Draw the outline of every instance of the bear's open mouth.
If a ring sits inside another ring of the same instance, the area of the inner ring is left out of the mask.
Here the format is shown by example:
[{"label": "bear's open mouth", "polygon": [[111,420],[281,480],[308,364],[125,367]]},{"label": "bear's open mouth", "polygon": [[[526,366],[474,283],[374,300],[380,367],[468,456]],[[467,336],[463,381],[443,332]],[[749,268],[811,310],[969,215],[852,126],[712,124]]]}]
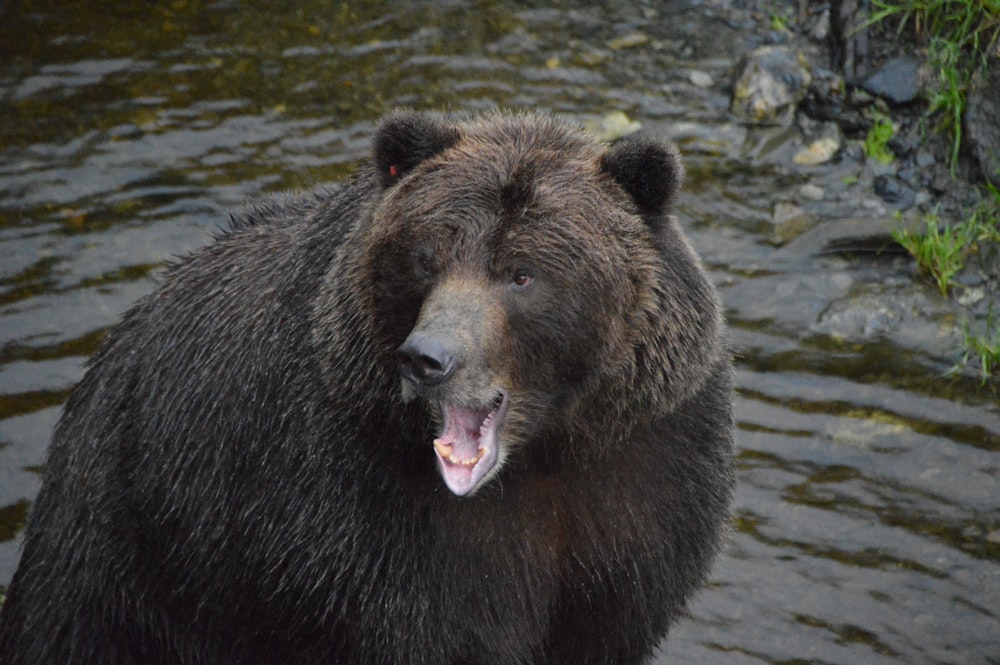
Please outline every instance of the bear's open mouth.
[{"label": "bear's open mouth", "polygon": [[462,496],[472,492],[496,465],[498,460],[497,433],[502,424],[508,405],[507,395],[501,390],[486,407],[469,407],[441,402],[442,434],[433,441],[441,472],[446,484],[455,495]]}]

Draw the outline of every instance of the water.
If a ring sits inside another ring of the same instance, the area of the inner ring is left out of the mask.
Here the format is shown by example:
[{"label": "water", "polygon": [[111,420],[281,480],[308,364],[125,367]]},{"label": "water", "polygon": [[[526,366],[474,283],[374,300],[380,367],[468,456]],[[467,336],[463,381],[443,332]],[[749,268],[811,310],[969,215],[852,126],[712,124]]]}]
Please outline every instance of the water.
[{"label": "water", "polygon": [[[1000,406],[973,381],[943,378],[959,322],[931,288],[915,282],[911,262],[897,255],[830,251],[830,238],[882,214],[842,186],[849,161],[812,173],[786,169],[768,153],[771,137],[731,123],[725,84],[736,57],[766,38],[750,9],[694,0],[592,7],[525,3],[357,3],[175,2],[171,3],[81,2],[68,7],[24,0],[0,12],[0,587],[13,576],[24,519],[38,485],[45,447],[63,403],[106,330],[129,304],[154,288],[160,266],[208,240],[230,209],[274,192],[310,188],[345,176],[366,156],[375,118],[395,106],[466,112],[499,106],[549,109],[585,123],[621,109],[650,129],[673,135],[686,153],[689,175],[678,212],[724,296],[738,354],[740,480],[732,539],[711,580],[657,657],[663,662],[762,663],[1000,663]],[[779,248],[768,240],[772,206],[812,181],[832,192],[829,214],[815,230]]]}]

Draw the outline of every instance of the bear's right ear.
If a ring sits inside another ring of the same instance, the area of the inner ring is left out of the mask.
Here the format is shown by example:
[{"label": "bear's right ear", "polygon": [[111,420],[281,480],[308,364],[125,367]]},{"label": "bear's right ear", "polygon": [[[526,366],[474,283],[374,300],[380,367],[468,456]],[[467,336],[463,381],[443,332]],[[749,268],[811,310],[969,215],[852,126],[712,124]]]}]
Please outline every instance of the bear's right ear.
[{"label": "bear's right ear", "polygon": [[379,182],[383,188],[390,187],[418,164],[450,147],[460,139],[460,133],[456,128],[430,115],[409,111],[394,111],[385,117],[378,126],[374,140],[373,158]]},{"label": "bear's right ear", "polygon": [[654,216],[668,211],[683,180],[684,171],[678,150],[671,142],[647,137],[622,140],[607,150],[601,160],[601,168],[625,190],[643,213]]}]

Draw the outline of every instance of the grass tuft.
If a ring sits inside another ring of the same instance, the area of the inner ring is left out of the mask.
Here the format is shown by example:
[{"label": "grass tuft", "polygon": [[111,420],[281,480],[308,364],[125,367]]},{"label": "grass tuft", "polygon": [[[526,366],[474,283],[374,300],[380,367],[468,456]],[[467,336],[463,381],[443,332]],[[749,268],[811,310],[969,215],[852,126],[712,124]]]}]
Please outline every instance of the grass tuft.
[{"label": "grass tuft", "polygon": [[875,111],[872,126],[867,133],[864,143],[864,151],[867,156],[885,164],[891,164],[896,157],[888,145],[895,133],[895,129],[889,117]]},{"label": "grass tuft", "polygon": [[929,214],[925,216],[926,232],[921,232],[898,229],[892,232],[894,240],[906,249],[915,259],[919,268],[930,275],[936,283],[942,295],[946,296],[953,282],[953,278],[964,266],[965,250],[969,240],[970,227],[966,224],[952,226],[946,223],[941,224],[936,214]]},{"label": "grass tuft", "polygon": [[968,323],[965,324],[963,332],[963,343],[965,350],[962,360],[961,365],[975,364],[980,374],[982,386],[986,383],[1000,367],[1000,321],[995,317],[992,305],[988,309],[983,335],[973,334]]}]

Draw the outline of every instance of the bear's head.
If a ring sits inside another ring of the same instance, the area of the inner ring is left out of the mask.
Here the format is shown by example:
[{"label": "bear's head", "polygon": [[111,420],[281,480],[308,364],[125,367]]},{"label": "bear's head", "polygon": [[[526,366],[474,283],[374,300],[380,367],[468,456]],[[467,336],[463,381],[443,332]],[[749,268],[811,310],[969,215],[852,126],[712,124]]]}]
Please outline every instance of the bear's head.
[{"label": "bear's head", "polygon": [[513,461],[551,466],[584,450],[608,450],[626,444],[631,430],[668,413],[699,389],[722,354],[720,315],[715,293],[669,211],[684,173],[674,146],[653,138],[628,139],[608,148],[577,129],[544,115],[495,114],[457,122],[425,114],[398,112],[387,117],[377,129],[373,161],[380,193],[365,232],[362,271],[370,297],[371,323],[385,348],[395,349],[404,400],[423,399],[439,426],[432,443],[445,483],[457,495],[475,492]]}]

